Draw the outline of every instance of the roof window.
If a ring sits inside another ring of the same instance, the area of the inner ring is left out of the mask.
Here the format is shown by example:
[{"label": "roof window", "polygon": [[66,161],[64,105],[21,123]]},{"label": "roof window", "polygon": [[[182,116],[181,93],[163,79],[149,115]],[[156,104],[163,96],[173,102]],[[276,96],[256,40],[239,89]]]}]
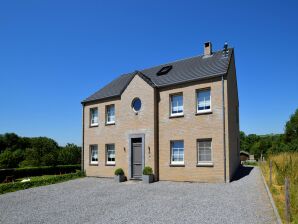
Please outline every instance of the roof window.
[{"label": "roof window", "polygon": [[167,65],[169,66],[162,67],[157,73],[158,76],[167,74],[172,68],[174,66],[171,65]]}]

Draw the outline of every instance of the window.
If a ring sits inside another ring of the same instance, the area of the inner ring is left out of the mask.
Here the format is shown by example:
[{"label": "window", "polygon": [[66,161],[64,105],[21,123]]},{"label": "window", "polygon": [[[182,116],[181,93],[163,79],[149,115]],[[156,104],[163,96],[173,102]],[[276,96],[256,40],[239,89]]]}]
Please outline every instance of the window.
[{"label": "window", "polygon": [[97,145],[91,145],[90,148],[90,164],[98,164],[98,149]]},{"label": "window", "polygon": [[157,73],[158,76],[166,74],[171,70],[173,66],[171,65],[167,65],[169,66],[162,67]]},{"label": "window", "polygon": [[106,108],[106,123],[109,124],[114,124],[115,122],[115,105],[108,105]]},{"label": "window", "polygon": [[113,144],[107,144],[106,147],[106,164],[113,165],[115,164],[115,145]]},{"label": "window", "polygon": [[211,111],[211,98],[210,89],[207,89],[203,90],[199,90],[197,93],[197,113],[206,112]]},{"label": "window", "polygon": [[171,164],[175,165],[184,164],[184,144],[183,140],[178,140],[180,141],[171,141]]},{"label": "window", "polygon": [[198,164],[201,165],[213,165],[212,158],[211,140],[199,140],[198,143]]},{"label": "window", "polygon": [[132,103],[132,107],[135,112],[139,112],[141,108],[142,104],[140,99],[139,98],[135,98]]},{"label": "window", "polygon": [[172,95],[171,98],[171,116],[176,116],[183,115],[183,96],[182,94]]},{"label": "window", "polygon": [[98,124],[98,108],[91,108],[90,111],[90,126],[97,126]]}]

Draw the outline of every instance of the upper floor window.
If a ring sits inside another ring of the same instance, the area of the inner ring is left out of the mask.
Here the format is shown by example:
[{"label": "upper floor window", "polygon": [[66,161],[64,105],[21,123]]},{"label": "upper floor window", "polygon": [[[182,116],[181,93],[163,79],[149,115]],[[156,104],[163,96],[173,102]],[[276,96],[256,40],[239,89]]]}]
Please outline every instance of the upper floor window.
[{"label": "upper floor window", "polygon": [[139,98],[135,98],[132,102],[132,107],[135,112],[139,112],[141,108],[142,104],[141,100]]},{"label": "upper floor window", "polygon": [[211,111],[211,93],[210,89],[206,89],[202,90],[199,90],[197,93],[197,113],[206,112]]},{"label": "upper floor window", "polygon": [[198,143],[198,164],[201,165],[211,165],[213,164],[212,159],[212,155],[211,140],[199,140]]},{"label": "upper floor window", "polygon": [[98,124],[98,108],[91,108],[90,111],[90,126],[97,126]]},{"label": "upper floor window", "polygon": [[115,163],[115,145],[113,144],[107,144],[106,147],[106,164],[114,165]]},{"label": "upper floor window", "polygon": [[176,95],[171,95],[171,116],[174,116],[183,115],[183,95],[181,94],[174,94]]},{"label": "upper floor window", "polygon": [[184,142],[183,140],[179,140],[177,141],[171,141],[171,164],[178,165],[184,164]]},{"label": "upper floor window", "polygon": [[98,149],[97,145],[90,145],[90,164],[98,164]]},{"label": "upper floor window", "polygon": [[112,105],[108,105],[106,108],[106,123],[109,124],[114,124],[115,122],[115,106],[114,104]]}]

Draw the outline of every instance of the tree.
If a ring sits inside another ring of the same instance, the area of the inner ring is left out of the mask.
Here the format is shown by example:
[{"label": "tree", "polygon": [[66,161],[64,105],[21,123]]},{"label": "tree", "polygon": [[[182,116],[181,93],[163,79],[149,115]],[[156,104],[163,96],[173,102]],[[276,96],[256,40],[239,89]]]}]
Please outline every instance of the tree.
[{"label": "tree", "polygon": [[58,162],[60,165],[75,164],[79,164],[81,159],[81,148],[74,144],[70,144],[68,143],[65,147],[61,148],[58,153]]},{"label": "tree", "polygon": [[295,145],[293,146],[294,148],[296,144],[298,148],[298,109],[297,109],[294,114],[291,115],[290,120],[286,122],[285,129],[285,140],[287,143],[291,143]]},{"label": "tree", "polygon": [[12,168],[17,167],[18,164],[13,153],[11,149],[7,149],[5,150],[0,155],[0,167],[3,168]]},{"label": "tree", "polygon": [[242,131],[240,131],[240,149],[244,151],[249,151],[249,145],[247,141],[247,137],[245,133]]}]

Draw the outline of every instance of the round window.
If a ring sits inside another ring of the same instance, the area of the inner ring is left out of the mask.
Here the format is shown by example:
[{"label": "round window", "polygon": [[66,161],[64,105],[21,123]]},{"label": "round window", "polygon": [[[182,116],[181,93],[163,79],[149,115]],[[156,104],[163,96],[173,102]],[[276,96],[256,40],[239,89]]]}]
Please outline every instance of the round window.
[{"label": "round window", "polygon": [[140,99],[139,98],[135,98],[132,103],[132,107],[135,112],[136,112],[140,111],[141,107],[141,103],[142,104]]}]

